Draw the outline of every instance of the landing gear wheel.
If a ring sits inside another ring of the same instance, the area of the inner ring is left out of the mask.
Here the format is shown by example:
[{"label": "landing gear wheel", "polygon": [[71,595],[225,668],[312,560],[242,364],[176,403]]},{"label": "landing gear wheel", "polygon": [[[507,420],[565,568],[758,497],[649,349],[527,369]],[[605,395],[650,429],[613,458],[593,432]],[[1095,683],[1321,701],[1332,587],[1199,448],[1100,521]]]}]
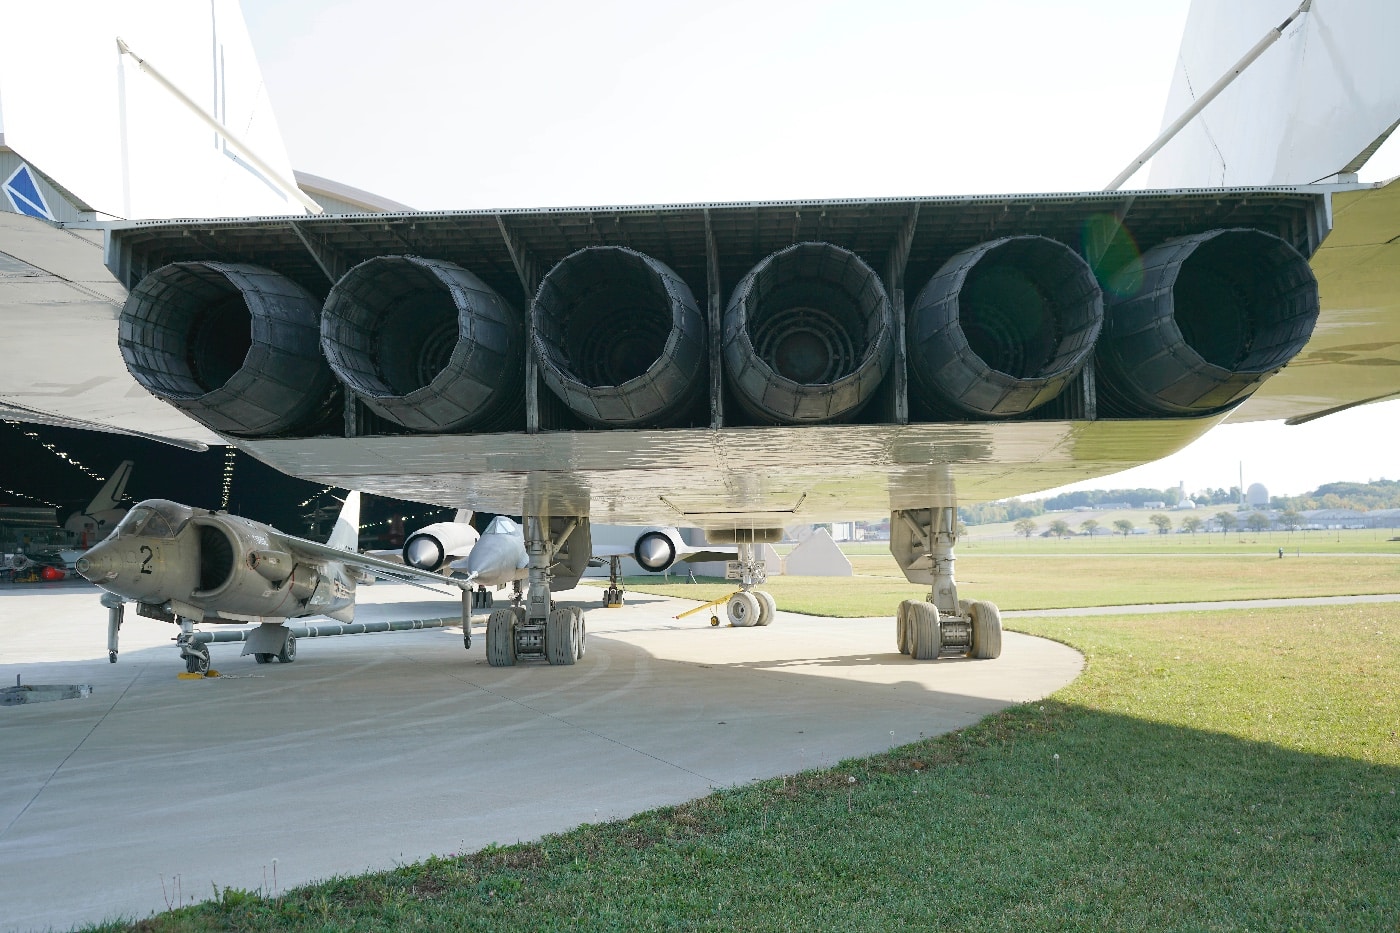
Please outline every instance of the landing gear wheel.
[{"label": "landing gear wheel", "polygon": [[185,649],[185,657],[187,673],[200,675],[207,674],[210,668],[210,657],[208,648],[204,645],[192,645]]},{"label": "landing gear wheel", "polygon": [[109,651],[109,662],[113,664],[117,663],[117,657],[118,653],[115,651]]},{"label": "landing gear wheel", "polygon": [[576,619],[577,635],[577,652],[576,657],[581,660],[586,652],[586,619],[583,610],[574,606],[572,609]]},{"label": "landing gear wheel", "polygon": [[718,627],[720,624],[720,620],[717,614],[712,614],[710,618],[710,623],[712,627]]},{"label": "landing gear wheel", "polygon": [[547,618],[544,635],[544,648],[546,658],[551,665],[571,665],[576,662],[578,651],[578,621],[573,611],[568,608],[553,609]]},{"label": "landing gear wheel", "polygon": [[899,605],[896,616],[896,629],[897,645],[901,654],[907,655],[911,653],[910,635],[911,631],[908,618],[909,614],[909,606],[915,601],[911,600],[903,600]]},{"label": "landing gear wheel", "polygon": [[972,622],[972,634],[971,657],[978,659],[997,659],[1001,653],[1002,639],[1002,626],[998,608],[994,604],[984,601],[973,601],[967,610]]},{"label": "landing gear wheel", "polygon": [[752,592],[743,591],[732,595],[727,604],[727,614],[731,625],[737,627],[746,627],[753,626],[758,619],[760,611],[757,599]]},{"label": "landing gear wheel", "polygon": [[274,655],[270,653],[254,653],[253,657],[257,664],[265,664],[269,663],[273,660]]},{"label": "landing gear wheel", "polygon": [[769,626],[776,615],[776,602],[774,597],[766,591],[753,591],[759,602],[759,615],[755,624],[759,626]]},{"label": "landing gear wheel", "polygon": [[516,621],[516,614],[510,607],[491,612],[487,621],[486,644],[486,653],[489,666],[497,667],[512,666],[516,661],[514,632]]},{"label": "landing gear wheel", "polygon": [[931,603],[910,600],[908,604],[906,619],[907,638],[909,645],[909,653],[912,658],[918,660],[937,659],[942,647],[942,636],[938,609]]},{"label": "landing gear wheel", "polygon": [[284,646],[277,656],[278,660],[282,663],[291,663],[295,661],[297,652],[296,644],[297,640],[294,636],[288,635],[285,642]]}]

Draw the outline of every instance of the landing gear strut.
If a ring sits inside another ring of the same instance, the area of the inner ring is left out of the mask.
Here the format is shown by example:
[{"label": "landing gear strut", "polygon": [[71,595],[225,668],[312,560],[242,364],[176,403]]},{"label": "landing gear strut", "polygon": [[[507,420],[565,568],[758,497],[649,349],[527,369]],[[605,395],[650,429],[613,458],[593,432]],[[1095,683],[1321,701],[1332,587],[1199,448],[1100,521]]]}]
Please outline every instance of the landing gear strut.
[{"label": "landing gear strut", "polygon": [[624,592],[621,581],[621,556],[614,555],[609,557],[609,587],[604,591],[603,602],[604,608],[621,608],[624,604]]},{"label": "landing gear strut", "polygon": [[896,617],[896,639],[900,651],[915,659],[924,660],[947,656],[968,656],[979,659],[994,659],[1000,656],[1002,628],[998,608],[990,602],[959,599],[954,574],[954,547],[957,536],[956,506],[942,506],[927,509],[897,510],[892,513],[890,549],[910,583],[929,583],[931,591],[926,600],[905,600],[899,606]]},{"label": "landing gear strut", "polygon": [[108,592],[103,594],[100,600],[101,604],[108,609],[108,642],[109,662],[115,664],[117,660],[119,644],[119,634],[124,614],[124,604],[122,598],[112,593]]},{"label": "landing gear strut", "polygon": [[730,598],[725,608],[731,625],[736,627],[767,626],[772,622],[776,612],[776,602],[769,592],[753,589],[766,581],[766,569],[763,561],[756,558],[756,548],[752,541],[737,543],[737,573],[732,566],[729,575],[738,578],[741,590]]},{"label": "landing gear strut", "polygon": [[585,654],[586,625],[583,611],[576,607],[557,607],[552,598],[552,584],[557,578],[566,589],[576,585],[591,556],[591,535],[587,518],[553,518],[528,514],[523,517],[525,546],[528,557],[528,585],[523,603],[493,611],[487,619],[487,661],[492,666],[511,666],[519,660],[544,659],[555,665],[572,665]]},{"label": "landing gear strut", "polygon": [[180,616],[177,620],[181,630],[180,634],[176,637],[176,643],[182,657],[185,661],[187,673],[200,675],[207,674],[210,668],[210,654],[208,645],[194,640],[193,620]]}]

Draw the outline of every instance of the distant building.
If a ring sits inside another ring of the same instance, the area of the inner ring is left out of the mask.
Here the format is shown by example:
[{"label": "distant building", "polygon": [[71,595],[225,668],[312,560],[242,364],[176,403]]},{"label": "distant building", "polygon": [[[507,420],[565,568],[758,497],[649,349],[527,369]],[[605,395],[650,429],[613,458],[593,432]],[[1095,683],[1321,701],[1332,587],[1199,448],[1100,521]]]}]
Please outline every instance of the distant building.
[{"label": "distant building", "polygon": [[1269,494],[1267,489],[1262,483],[1253,483],[1247,489],[1245,499],[1248,506],[1255,508],[1260,508],[1267,507],[1269,503]]},{"label": "distant building", "polygon": [[1177,505],[1173,507],[1173,510],[1193,510],[1197,508],[1197,506],[1193,499],[1187,498],[1182,498]]},{"label": "distant building", "polygon": [[1159,510],[1167,508],[1167,504],[1163,501],[1143,502],[1143,508],[1148,509]]}]

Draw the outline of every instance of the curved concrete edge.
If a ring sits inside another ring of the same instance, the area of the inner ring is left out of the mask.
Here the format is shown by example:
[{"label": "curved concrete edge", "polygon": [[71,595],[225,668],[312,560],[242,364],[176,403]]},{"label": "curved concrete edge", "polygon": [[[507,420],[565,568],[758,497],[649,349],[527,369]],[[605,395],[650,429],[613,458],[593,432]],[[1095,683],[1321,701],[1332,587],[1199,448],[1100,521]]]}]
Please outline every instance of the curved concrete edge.
[{"label": "curved concrete edge", "polygon": [[[49,601],[50,594],[0,595],[0,678],[94,683],[95,693],[85,700],[2,710],[8,780],[0,783],[0,904],[5,904],[3,930],[62,927],[123,914],[138,917],[166,908],[177,885],[186,900],[211,897],[211,884],[258,890],[269,880],[274,858],[280,888],[334,875],[380,869],[428,856],[516,842],[695,798],[719,788],[836,763],[966,726],[1013,703],[1038,699],[1076,678],[1082,657],[1062,644],[1009,632],[997,661],[913,661],[897,653],[892,619],[834,620],[782,612],[770,628],[711,628],[704,617],[676,621],[678,601],[635,595],[622,610],[597,609],[597,590],[585,587],[561,599],[588,598],[589,652],[575,667],[488,667],[480,637],[467,652],[457,629],[318,639],[302,644],[295,664],[258,665],[235,644],[212,646],[219,679],[183,680],[169,624],[129,619],[118,665],[105,661],[105,617],[93,593]],[[442,613],[444,604],[405,586],[377,586],[365,592],[365,617]],[[560,785],[571,792],[545,800],[507,790]]]}]

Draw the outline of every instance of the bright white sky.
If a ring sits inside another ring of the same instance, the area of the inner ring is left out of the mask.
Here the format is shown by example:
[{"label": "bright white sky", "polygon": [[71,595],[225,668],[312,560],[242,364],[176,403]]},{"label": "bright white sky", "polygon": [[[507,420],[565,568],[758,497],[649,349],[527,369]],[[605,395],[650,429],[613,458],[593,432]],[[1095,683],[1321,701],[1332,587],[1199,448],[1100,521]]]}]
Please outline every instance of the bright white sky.
[{"label": "bright white sky", "polygon": [[[244,14],[295,167],[425,209],[1094,190],[1102,187],[1158,134],[1187,8],[1185,0],[968,1],[964,0],[699,0],[537,0],[533,2],[401,0],[243,0]],[[1263,482],[1275,495],[1304,492],[1325,481],[1400,477],[1400,401],[1292,428],[1277,424],[1222,427],[1172,458],[1091,485],[1230,487],[1244,462],[1246,483]],[[1362,179],[1400,175],[1400,147],[1392,142],[1374,158]]]}]

